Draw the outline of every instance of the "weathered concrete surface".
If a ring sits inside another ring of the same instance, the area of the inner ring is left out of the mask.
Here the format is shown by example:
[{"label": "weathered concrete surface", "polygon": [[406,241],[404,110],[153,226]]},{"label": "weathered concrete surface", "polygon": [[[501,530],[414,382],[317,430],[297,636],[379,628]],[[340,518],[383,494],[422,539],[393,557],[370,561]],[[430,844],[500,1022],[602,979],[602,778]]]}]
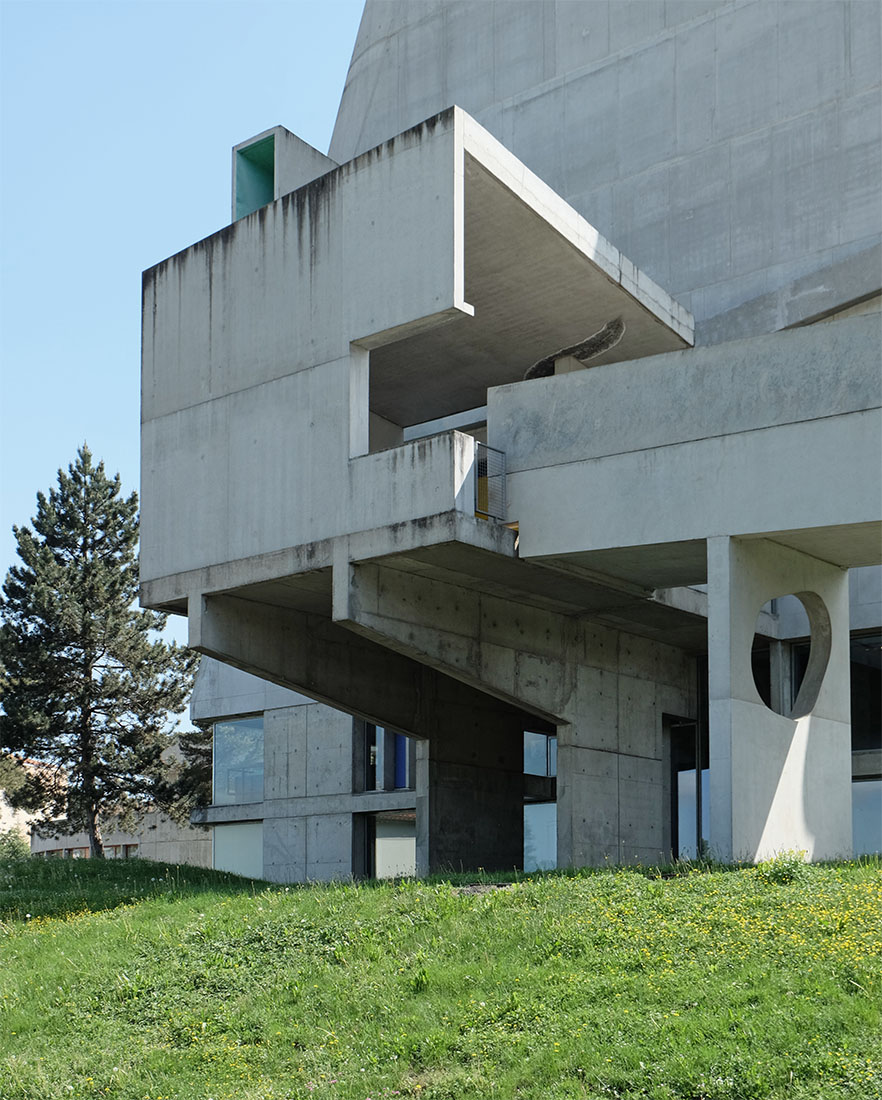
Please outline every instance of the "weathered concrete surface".
[{"label": "weathered concrete surface", "polygon": [[[360,792],[354,774],[353,719],[347,714],[316,703],[306,697],[208,658],[200,666],[190,714],[197,719],[223,719],[248,714],[263,714],[264,798],[258,803],[207,806],[193,816],[219,839],[217,867],[233,859],[236,871],[280,882],[303,882],[347,878],[360,872],[353,842],[353,815],[392,810],[414,810],[415,792],[410,790]],[[238,834],[229,826],[250,825]]]},{"label": "weathered concrete surface", "polygon": [[[880,189],[879,6],[859,3],[765,4],[756,2],[444,4],[368,4],[330,155],[348,164],[148,274],[145,298],[145,602],[191,610],[194,640],[204,651],[427,739],[423,760],[453,821],[470,803],[445,774],[480,792],[493,762],[443,758],[444,744],[463,724],[473,738],[532,712],[555,720],[560,740],[559,849],[563,863],[664,857],[664,715],[697,715],[686,652],[632,635],[697,618],[695,592],[653,601],[647,590],[704,580],[707,536],[771,538],[841,565],[877,560],[879,517],[873,477],[878,421],[848,397],[868,354],[832,386],[816,350],[843,337],[817,334],[773,346],[809,349],[777,375],[754,348],[727,374],[686,356],[654,391],[652,372],[629,377],[602,363],[589,373],[618,397],[594,425],[585,414],[589,375],[547,380],[561,400],[512,449],[512,517],[521,523],[518,549],[558,582],[570,613],[515,558],[514,533],[484,538],[466,529],[470,446],[453,436],[422,451],[365,452],[398,442],[400,428],[483,404],[487,385],[512,383],[529,363],[596,330],[622,300],[642,356],[659,335],[689,343],[689,318],[651,280],[684,292],[708,344],[852,310],[877,293]],[[758,852],[785,835],[822,837],[812,850],[829,851],[839,825],[811,816],[793,824],[786,815],[817,790],[814,726],[791,737],[779,722],[764,760],[794,803],[763,788],[750,803],[738,765],[729,768],[731,814],[717,831]],[[370,152],[364,152],[456,101],[474,110],[511,153],[456,111]],[[492,638],[482,616],[507,600],[525,601],[526,635],[501,612]],[[332,875],[344,845],[331,819],[318,828]],[[423,809],[423,868],[445,842]],[[743,808],[766,814],[769,835],[750,835]],[[715,610],[742,582],[712,585]],[[476,827],[509,818],[505,797]],[[641,274],[603,238],[603,231],[637,258]],[[468,550],[440,557],[444,537]],[[352,215],[344,248],[333,228]],[[329,814],[344,813],[339,793],[328,795]],[[500,563],[491,578],[477,546]],[[546,651],[543,623],[562,643]],[[730,734],[744,717],[732,698]],[[751,740],[733,735],[733,759]]]},{"label": "weathered concrete surface", "polygon": [[[428,801],[420,815],[417,842],[417,868],[424,873],[450,867],[510,869],[522,859],[522,734],[525,712],[498,702],[456,680],[390,652],[316,616],[225,597],[203,597],[200,615],[191,614],[191,644],[202,652],[285,685],[300,687],[315,699],[335,703],[375,723],[436,742],[419,756],[417,767],[421,796]],[[287,783],[288,799],[277,804],[277,813],[266,814],[265,804],[250,807],[212,808],[206,821],[263,819],[269,848],[278,843],[269,817],[288,818],[293,810],[309,821],[319,814],[340,815],[406,807],[400,798],[382,801],[371,795],[345,797],[352,769],[340,766],[340,756],[352,761],[351,719],[326,708],[315,708],[313,721],[334,725],[339,744],[324,729],[316,741],[318,757],[309,764],[303,738],[286,732],[283,747],[276,747],[271,720],[268,743],[273,756],[273,770],[288,777],[270,789],[280,791]],[[320,827],[326,846],[334,835],[336,856],[317,869],[296,860],[273,872],[278,856],[268,852],[263,873],[323,878],[351,872],[351,819],[349,831],[324,823]],[[278,824],[287,837],[293,826]],[[314,708],[292,708],[313,714]]]},{"label": "weathered concrete surface", "polygon": [[[668,858],[665,837],[663,716],[696,716],[696,683],[692,660],[681,650],[536,607],[375,564],[350,564],[341,584],[335,584],[334,618],[362,636],[555,724],[558,737],[558,861],[560,866],[629,861],[658,862]],[[444,727],[441,745],[454,735],[454,728]]]},{"label": "weathered concrete surface", "polygon": [[338,167],[337,163],[282,126],[275,126],[235,145],[232,150],[232,198],[231,221],[237,221],[237,153],[270,136],[274,139],[273,189],[272,200],[276,200],[287,194],[300,188]]},{"label": "weathered concrete surface", "polygon": [[625,370],[612,366],[500,388],[489,395],[488,441],[507,454],[509,518],[520,522],[520,553],[524,558],[570,559],[632,581],[660,587],[704,582],[705,563],[696,546],[714,535],[765,535],[846,567],[878,563],[882,514],[882,375],[879,370],[880,334],[878,317],[870,316],[642,361]]},{"label": "weathered concrete surface", "polygon": [[515,5],[430,0],[411,5],[367,0],[329,152],[342,162],[454,102],[460,105],[695,315],[700,342],[732,340],[805,320],[804,296],[815,315],[879,289],[879,265],[850,270],[847,261],[879,243],[882,194],[882,117],[879,110],[882,51],[879,5],[862,0],[772,4],[759,0],[708,0],[644,4],[617,0],[526,0]]},{"label": "weathered concrete surface", "polygon": [[[709,680],[711,783],[711,844],[718,858],[760,860],[787,849],[803,849],[812,860],[851,856],[851,751],[849,707],[848,588],[846,571],[769,541],[716,538],[709,541]],[[757,611],[770,599],[790,594],[799,595],[812,614],[812,656],[792,716],[773,713],[759,698],[751,669],[751,648]]]},{"label": "weathered concrete surface", "polygon": [[192,722],[221,718],[230,718],[261,713],[265,711],[311,703],[307,697],[280,687],[256,676],[249,675],[234,667],[206,658],[200,664],[190,701],[189,709]]},{"label": "weathered concrete surface", "polygon": [[[144,273],[143,293],[142,412],[142,577],[145,585],[165,580],[164,605],[188,595],[174,580],[192,569],[240,560],[462,506],[464,444],[451,459],[450,443],[422,440],[370,456],[372,418],[376,446],[394,438],[400,428],[484,403],[487,385],[517,379],[534,359],[622,315],[626,336],[600,360],[630,358],[689,345],[693,333],[690,315],[460,109],[450,109],[252,214]],[[529,272],[521,264],[524,249],[532,256]]]}]

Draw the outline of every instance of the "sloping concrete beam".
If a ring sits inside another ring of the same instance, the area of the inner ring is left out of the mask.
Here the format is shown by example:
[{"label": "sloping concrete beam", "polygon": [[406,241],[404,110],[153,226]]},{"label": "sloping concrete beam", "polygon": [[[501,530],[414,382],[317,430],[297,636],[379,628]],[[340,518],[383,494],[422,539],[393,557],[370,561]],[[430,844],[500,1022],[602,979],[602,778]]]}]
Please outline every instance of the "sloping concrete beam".
[{"label": "sloping concrete beam", "polygon": [[376,564],[339,561],[334,565],[333,620],[364,638],[404,656],[555,724],[567,721],[566,715],[576,691],[575,668],[582,658],[578,620],[529,606]]},{"label": "sloping concrete beam", "polygon": [[322,617],[227,596],[209,596],[190,599],[190,646],[205,654],[381,725],[427,740],[418,753],[418,797],[417,872],[424,873],[446,869],[509,869],[520,866],[523,849],[523,712],[498,701],[464,683],[382,647]]},{"label": "sloping concrete beam", "polygon": [[378,724],[418,738],[430,738],[439,732],[442,714],[455,710],[459,723],[478,730],[488,711],[498,711],[501,706],[481,691],[377,644],[320,616],[218,594],[191,600],[189,645],[200,652],[258,676]]}]

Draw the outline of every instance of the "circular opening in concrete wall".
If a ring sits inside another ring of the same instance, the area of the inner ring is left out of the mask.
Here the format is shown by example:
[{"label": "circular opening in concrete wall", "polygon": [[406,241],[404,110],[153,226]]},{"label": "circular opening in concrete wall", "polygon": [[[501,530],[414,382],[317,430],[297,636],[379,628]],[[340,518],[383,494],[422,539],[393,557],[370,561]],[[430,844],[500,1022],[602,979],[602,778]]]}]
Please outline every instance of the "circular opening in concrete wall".
[{"label": "circular opening in concrete wall", "polygon": [[[761,607],[754,630],[753,647],[750,656],[754,683],[761,699],[771,710],[788,718],[799,718],[812,713],[830,660],[830,617],[822,598],[813,592],[795,592],[788,596],[778,596]],[[807,636],[809,640],[792,647],[781,647],[771,637],[772,624],[769,617],[782,613],[789,622],[789,637]]]},{"label": "circular opening in concrete wall", "polygon": [[[810,714],[816,703],[830,658],[832,632],[829,614],[823,600],[814,592],[800,592],[771,600],[761,608],[757,616],[751,659],[755,686],[763,702],[776,713],[795,719]],[[808,636],[809,642],[792,647],[780,647],[772,638],[773,627],[770,617],[785,611],[784,600],[790,602],[785,612],[790,620],[788,633],[791,637]]]}]

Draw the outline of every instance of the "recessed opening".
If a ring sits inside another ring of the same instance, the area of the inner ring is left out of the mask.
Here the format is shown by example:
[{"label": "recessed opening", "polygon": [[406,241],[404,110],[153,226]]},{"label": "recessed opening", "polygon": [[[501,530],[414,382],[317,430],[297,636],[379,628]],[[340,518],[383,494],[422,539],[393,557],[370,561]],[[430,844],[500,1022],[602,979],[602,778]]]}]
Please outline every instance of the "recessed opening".
[{"label": "recessed opening", "polygon": [[751,653],[751,664],[755,687],[763,703],[774,712],[793,719],[802,717],[812,712],[817,700],[830,657],[832,633],[830,618],[822,599],[814,592],[792,593],[788,598],[795,599],[801,604],[806,616],[808,640],[799,646],[798,658],[788,665],[780,643],[771,641],[763,629],[766,616],[775,613],[775,604],[784,597],[778,597],[764,605],[758,613]]},{"label": "recessed opening", "polygon": [[524,808],[523,812],[524,836],[523,869],[529,871],[552,869],[557,866],[557,737],[543,732],[524,730]]},{"label": "recessed opening", "polygon": [[393,810],[353,814],[353,872],[362,877],[381,879],[413,876],[416,872],[416,815],[414,809],[397,811]]},{"label": "recessed opening", "polygon": [[402,425],[394,423],[371,409],[369,415],[369,449],[371,453],[399,446],[405,443],[455,429],[470,435],[481,443],[487,443],[487,406],[481,406],[444,417],[411,425]]},{"label": "recessed opening", "polygon": [[274,200],[274,162],[275,158],[274,135],[270,135],[236,152],[236,219],[242,218]]},{"label": "recessed opening", "polygon": [[710,830],[709,765],[709,740],[707,722],[688,718],[664,715],[663,724],[670,761],[670,846],[673,859],[690,860],[698,859],[706,855]]},{"label": "recessed opening", "polygon": [[415,786],[415,742],[404,735],[358,719],[353,719],[353,791],[358,792],[413,790]]}]

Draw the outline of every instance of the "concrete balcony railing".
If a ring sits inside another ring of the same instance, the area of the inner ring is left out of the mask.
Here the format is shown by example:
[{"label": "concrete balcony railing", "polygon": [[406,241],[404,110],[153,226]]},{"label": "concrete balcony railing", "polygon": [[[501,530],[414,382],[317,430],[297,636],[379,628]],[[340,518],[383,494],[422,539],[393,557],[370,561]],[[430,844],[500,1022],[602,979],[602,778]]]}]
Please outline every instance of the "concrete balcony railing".
[{"label": "concrete balcony railing", "polygon": [[350,460],[350,533],[400,523],[450,511],[455,511],[485,519],[505,520],[505,455],[476,440],[469,434],[455,430],[428,437]]}]

